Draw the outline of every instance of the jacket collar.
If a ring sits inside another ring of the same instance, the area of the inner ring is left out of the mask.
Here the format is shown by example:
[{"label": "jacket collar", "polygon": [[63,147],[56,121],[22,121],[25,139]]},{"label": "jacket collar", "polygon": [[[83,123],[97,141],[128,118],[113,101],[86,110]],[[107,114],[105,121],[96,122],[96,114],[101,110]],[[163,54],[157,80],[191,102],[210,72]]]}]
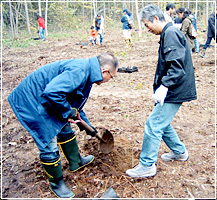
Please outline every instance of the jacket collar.
[{"label": "jacket collar", "polygon": [[97,57],[93,57],[89,59],[90,71],[90,81],[91,83],[95,83],[98,82],[103,81],[103,79],[100,65]]},{"label": "jacket collar", "polygon": [[170,23],[167,23],[164,27],[160,36],[160,38],[162,38],[165,32],[168,27],[173,26],[172,22],[168,22]]}]

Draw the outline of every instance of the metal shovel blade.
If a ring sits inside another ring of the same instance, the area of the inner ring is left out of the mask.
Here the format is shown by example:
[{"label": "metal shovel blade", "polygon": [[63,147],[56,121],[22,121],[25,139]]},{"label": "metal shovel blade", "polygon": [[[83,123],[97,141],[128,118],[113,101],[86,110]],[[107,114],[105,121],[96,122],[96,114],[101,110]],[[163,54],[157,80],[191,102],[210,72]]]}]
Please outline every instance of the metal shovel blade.
[{"label": "metal shovel blade", "polygon": [[115,191],[114,191],[112,187],[111,187],[100,197],[103,198],[119,198]]},{"label": "metal shovel blade", "polygon": [[113,150],[114,146],[114,138],[111,132],[108,130],[104,128],[103,128],[100,133],[100,138],[101,136],[102,140],[99,140],[99,150],[103,153],[107,154],[109,153]]}]

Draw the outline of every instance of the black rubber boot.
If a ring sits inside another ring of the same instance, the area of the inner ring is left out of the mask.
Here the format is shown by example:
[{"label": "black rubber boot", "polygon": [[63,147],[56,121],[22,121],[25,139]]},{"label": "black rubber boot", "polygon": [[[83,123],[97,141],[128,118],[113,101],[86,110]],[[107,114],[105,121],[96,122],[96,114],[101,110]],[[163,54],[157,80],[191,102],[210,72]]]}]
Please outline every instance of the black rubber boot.
[{"label": "black rubber boot", "polygon": [[74,172],[89,164],[94,160],[94,156],[93,155],[89,155],[84,157],[80,156],[78,145],[76,140],[76,136],[74,134],[71,138],[65,141],[62,141],[58,140],[58,143],[64,155],[64,156],[69,163],[69,168],[71,172]]},{"label": "black rubber boot", "polygon": [[75,196],[73,192],[66,186],[64,181],[63,178],[62,168],[61,164],[60,157],[58,159],[51,161],[46,161],[42,159],[41,158],[41,162],[48,177],[49,178],[50,186],[51,191],[58,197],[63,198],[70,198]]}]

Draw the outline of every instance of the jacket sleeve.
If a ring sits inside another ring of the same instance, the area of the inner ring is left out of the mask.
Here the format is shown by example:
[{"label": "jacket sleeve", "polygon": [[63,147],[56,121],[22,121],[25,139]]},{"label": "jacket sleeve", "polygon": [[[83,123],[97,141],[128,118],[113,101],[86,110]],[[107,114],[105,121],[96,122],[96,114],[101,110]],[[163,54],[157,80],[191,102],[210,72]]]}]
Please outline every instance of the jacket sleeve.
[{"label": "jacket sleeve", "polygon": [[214,33],[215,35],[215,18],[211,17],[210,17],[208,21],[210,28],[213,34]]},{"label": "jacket sleeve", "polygon": [[179,37],[178,37],[176,32],[174,31],[167,34],[165,34],[164,43],[164,49],[163,49],[165,57],[166,67],[166,75],[162,77],[162,84],[166,87],[170,87],[176,84],[181,77],[185,75],[184,64],[185,66],[185,56],[186,50],[184,46],[182,44]]},{"label": "jacket sleeve", "polygon": [[51,105],[60,112],[61,112],[63,118],[66,119],[71,112],[71,106],[67,100],[66,94],[67,96],[67,94],[72,92],[78,88],[82,83],[85,79],[85,73],[79,68],[75,68],[74,70],[66,71],[57,76],[48,84],[43,92],[43,96],[48,104]]},{"label": "jacket sleeve", "polygon": [[124,15],[121,20],[121,21],[123,24],[126,20],[126,16]]},{"label": "jacket sleeve", "polygon": [[181,30],[184,35],[185,35],[189,32],[188,29],[189,31],[189,27],[190,25],[189,20],[185,19],[187,20],[183,20]]}]

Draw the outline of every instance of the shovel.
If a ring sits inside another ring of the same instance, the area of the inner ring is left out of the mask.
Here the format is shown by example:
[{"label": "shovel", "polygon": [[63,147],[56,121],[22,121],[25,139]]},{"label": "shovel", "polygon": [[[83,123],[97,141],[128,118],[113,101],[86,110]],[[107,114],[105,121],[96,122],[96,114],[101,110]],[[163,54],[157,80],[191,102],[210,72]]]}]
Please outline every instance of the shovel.
[{"label": "shovel", "polygon": [[[97,131],[96,136],[99,140],[99,150],[103,153],[107,154],[111,152],[114,147],[114,138],[111,132],[108,130],[104,128],[103,128],[99,134]],[[79,123],[83,126],[85,130],[87,130],[91,132],[92,132],[96,131],[84,121],[80,118],[78,123]]]},{"label": "shovel", "polygon": [[101,197],[102,198],[119,198],[119,197],[113,189],[111,186]]}]

